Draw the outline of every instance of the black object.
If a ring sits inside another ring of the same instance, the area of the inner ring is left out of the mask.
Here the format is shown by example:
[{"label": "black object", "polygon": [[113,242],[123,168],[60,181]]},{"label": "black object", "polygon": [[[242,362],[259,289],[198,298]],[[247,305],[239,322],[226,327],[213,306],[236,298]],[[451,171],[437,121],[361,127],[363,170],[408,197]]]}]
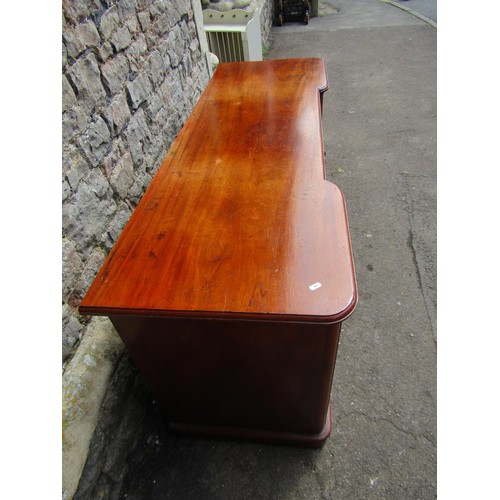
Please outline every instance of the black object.
[{"label": "black object", "polygon": [[309,0],[277,0],[276,5],[276,9],[275,22],[277,26],[282,26],[284,22],[291,20],[302,20],[307,25],[310,17],[311,5]]}]

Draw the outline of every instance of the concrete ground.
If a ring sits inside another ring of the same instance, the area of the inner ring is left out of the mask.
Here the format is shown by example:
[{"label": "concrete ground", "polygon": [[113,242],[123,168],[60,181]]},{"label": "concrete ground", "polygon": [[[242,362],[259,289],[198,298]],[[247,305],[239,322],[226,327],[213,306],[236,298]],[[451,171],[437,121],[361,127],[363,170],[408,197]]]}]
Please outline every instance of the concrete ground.
[{"label": "concrete ground", "polygon": [[312,56],[326,59],[330,88],[324,97],[324,132],[327,178],[339,186],[346,197],[359,291],[358,310],[343,324],[331,396],[333,429],[324,447],[319,450],[199,439],[169,435],[152,399],[125,354],[121,357],[103,405],[89,455],[75,498],[158,499],[425,499],[436,498],[436,29],[399,9],[378,0],[332,0],[321,17],[311,19],[309,26],[292,23],[273,29],[269,59]]}]

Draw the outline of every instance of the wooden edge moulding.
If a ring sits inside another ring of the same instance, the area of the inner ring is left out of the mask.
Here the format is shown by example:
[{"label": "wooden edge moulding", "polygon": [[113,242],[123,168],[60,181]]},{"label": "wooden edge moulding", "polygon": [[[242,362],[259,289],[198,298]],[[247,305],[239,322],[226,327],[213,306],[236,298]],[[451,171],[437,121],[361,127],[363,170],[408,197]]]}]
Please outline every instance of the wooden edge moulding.
[{"label": "wooden edge moulding", "polygon": [[81,314],[108,316],[161,406],[171,430],[220,437],[318,447],[324,443],[331,430],[330,394],[341,324],[355,309],[357,293],[344,196],[337,186],[325,179],[322,121],[322,98],[329,85],[323,59],[308,58],[220,64],[80,305]]}]

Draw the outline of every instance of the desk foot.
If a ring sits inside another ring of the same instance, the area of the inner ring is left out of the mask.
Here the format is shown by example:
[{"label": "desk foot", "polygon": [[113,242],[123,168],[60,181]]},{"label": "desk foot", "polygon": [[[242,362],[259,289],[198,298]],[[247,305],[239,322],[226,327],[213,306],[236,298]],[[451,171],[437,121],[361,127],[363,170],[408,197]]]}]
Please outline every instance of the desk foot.
[{"label": "desk foot", "polygon": [[169,422],[169,431],[176,433],[186,433],[206,437],[230,440],[237,440],[294,446],[308,448],[321,448],[330,434],[331,430],[331,412],[329,407],[322,432],[315,434],[311,434],[262,430],[231,427],[224,427],[175,422]]}]

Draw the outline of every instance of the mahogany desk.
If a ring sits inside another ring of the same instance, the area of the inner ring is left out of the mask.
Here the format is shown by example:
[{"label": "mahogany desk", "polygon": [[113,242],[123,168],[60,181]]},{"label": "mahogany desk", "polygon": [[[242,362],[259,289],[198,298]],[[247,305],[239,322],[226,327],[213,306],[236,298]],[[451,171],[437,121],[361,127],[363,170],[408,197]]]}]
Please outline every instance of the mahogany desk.
[{"label": "mahogany desk", "polygon": [[341,324],[355,308],[357,296],[344,199],[338,187],[325,180],[321,117],[323,93],[328,89],[324,61],[313,58],[225,64],[220,65],[80,305],[81,314],[108,315],[169,419],[171,429],[234,438],[264,440],[316,447],[321,446],[330,433],[330,392]]}]

